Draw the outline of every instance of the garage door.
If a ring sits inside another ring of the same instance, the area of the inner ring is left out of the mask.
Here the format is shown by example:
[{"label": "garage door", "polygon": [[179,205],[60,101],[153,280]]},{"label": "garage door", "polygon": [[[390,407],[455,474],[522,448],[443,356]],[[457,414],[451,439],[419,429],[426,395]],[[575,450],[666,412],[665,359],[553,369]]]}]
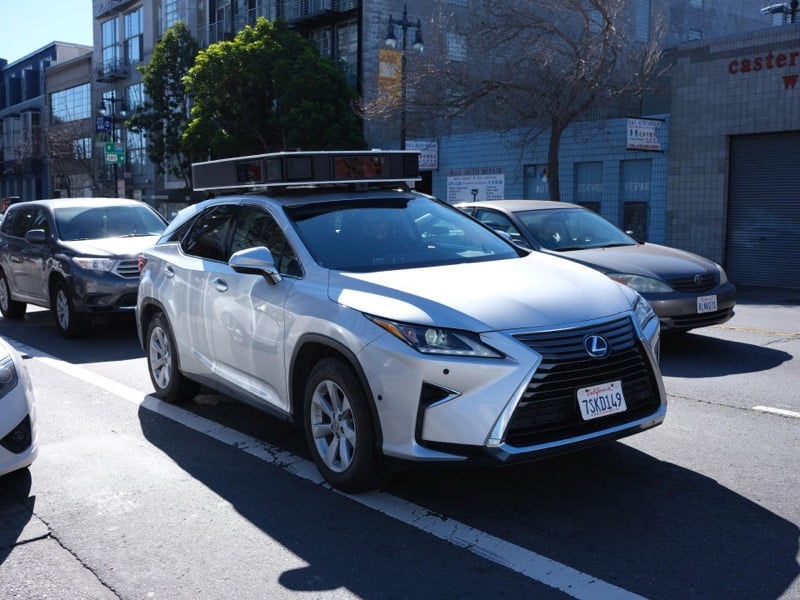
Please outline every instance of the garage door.
[{"label": "garage door", "polygon": [[800,288],[800,166],[800,131],[778,134],[739,136],[731,138],[726,251],[726,269],[731,280],[738,285],[772,286]]}]

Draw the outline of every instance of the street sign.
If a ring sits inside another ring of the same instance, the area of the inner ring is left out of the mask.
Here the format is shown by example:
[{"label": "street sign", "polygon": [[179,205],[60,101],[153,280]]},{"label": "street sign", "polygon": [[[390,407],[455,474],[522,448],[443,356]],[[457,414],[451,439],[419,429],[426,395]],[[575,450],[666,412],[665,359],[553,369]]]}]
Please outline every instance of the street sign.
[{"label": "street sign", "polygon": [[124,144],[111,142],[104,144],[105,163],[110,164],[123,164],[125,161],[125,151]]}]

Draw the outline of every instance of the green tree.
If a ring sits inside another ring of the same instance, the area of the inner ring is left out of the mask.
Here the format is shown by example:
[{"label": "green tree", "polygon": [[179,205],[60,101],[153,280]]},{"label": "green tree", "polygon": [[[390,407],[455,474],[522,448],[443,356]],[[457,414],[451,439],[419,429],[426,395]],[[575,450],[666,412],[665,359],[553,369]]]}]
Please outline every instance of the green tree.
[{"label": "green tree", "polygon": [[184,80],[194,99],[191,121],[184,135],[184,149],[196,154],[214,158],[300,149],[357,149],[366,146],[354,108],[355,94],[333,62],[321,56],[312,44],[280,21],[272,22],[260,17],[254,26],[245,28],[232,40],[213,44],[199,54],[196,62]]},{"label": "green tree", "polygon": [[166,30],[162,39],[154,46],[152,59],[146,66],[140,67],[143,77],[146,99],[142,107],[136,110],[127,123],[130,130],[146,133],[148,156],[160,173],[167,173],[183,179],[187,189],[191,189],[191,157],[184,151],[181,139],[190,119],[191,99],[184,84],[184,78],[191,68],[200,49],[198,43],[191,34],[186,24],[179,22]]}]

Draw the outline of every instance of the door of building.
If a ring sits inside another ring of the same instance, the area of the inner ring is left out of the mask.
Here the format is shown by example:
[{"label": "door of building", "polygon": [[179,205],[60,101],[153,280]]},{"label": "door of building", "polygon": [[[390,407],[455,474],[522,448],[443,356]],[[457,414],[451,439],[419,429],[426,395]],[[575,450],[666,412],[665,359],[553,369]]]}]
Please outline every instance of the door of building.
[{"label": "door of building", "polygon": [[729,277],[735,284],[742,285],[788,287],[800,289],[800,190],[800,170],[797,165],[800,152],[800,132],[782,133],[731,137],[730,148],[727,231],[726,236],[726,269]]}]

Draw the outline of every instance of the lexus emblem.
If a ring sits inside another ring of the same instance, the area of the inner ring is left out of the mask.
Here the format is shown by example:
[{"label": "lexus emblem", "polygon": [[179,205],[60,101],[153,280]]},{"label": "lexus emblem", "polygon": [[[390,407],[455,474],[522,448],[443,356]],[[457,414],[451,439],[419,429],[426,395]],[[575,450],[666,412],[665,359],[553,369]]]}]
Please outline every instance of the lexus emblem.
[{"label": "lexus emblem", "polygon": [[584,347],[586,351],[592,358],[596,358],[598,359],[603,358],[609,354],[610,347],[606,339],[598,335],[589,335],[584,338]]},{"label": "lexus emblem", "polygon": [[705,278],[702,274],[697,274],[694,276],[694,280],[695,284],[699,284],[698,285],[703,283]]}]

